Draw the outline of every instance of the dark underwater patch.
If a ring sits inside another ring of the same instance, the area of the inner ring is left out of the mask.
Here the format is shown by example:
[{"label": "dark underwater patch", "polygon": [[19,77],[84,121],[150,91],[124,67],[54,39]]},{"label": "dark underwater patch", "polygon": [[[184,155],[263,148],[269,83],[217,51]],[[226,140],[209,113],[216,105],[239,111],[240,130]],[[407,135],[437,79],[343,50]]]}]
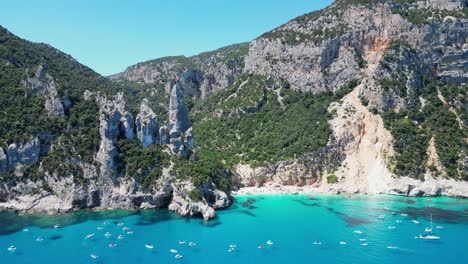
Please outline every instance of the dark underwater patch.
[{"label": "dark underwater patch", "polygon": [[305,202],[302,200],[297,199],[293,199],[293,201],[301,204],[305,206],[313,207],[320,206],[318,203],[309,203]]},{"label": "dark underwater patch", "polygon": [[53,235],[48,238],[50,240],[58,240],[62,238],[62,236],[60,235]]},{"label": "dark underwater patch", "polygon": [[240,212],[247,215],[254,217],[255,217],[257,216],[253,213],[247,210],[241,210]]},{"label": "dark underwater patch", "polygon": [[400,212],[408,214],[411,218],[423,218],[427,220],[430,220],[431,213],[434,221],[444,222],[451,223],[468,223],[468,214],[465,210],[464,212],[460,211],[444,209],[439,208],[430,206],[426,207],[420,207],[422,208],[414,207],[408,207],[402,208]]},{"label": "dark underwater patch", "polygon": [[143,210],[138,212],[139,216],[140,216],[136,225],[149,225],[161,222],[172,220],[178,218],[178,217],[169,211],[165,209],[160,209],[162,210]]},{"label": "dark underwater patch", "polygon": [[253,198],[248,198],[247,200],[241,203],[242,206],[246,208],[247,208],[253,205],[257,200]]},{"label": "dark underwater patch", "polygon": [[202,221],[198,222],[201,223],[199,224],[205,227],[213,228],[222,224],[222,222],[216,219],[208,221]]}]

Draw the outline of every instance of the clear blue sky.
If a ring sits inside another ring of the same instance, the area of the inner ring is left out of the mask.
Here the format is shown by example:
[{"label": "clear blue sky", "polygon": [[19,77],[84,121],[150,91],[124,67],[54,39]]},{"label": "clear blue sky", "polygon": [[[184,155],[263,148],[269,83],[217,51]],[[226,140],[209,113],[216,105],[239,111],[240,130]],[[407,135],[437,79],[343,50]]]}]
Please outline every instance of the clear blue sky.
[{"label": "clear blue sky", "polygon": [[42,0],[38,1],[20,0],[0,0],[1,11],[0,24],[15,34],[30,41],[47,43],[71,55],[79,61],[105,76],[123,71],[126,67],[136,63],[164,56],[179,55],[193,55],[235,43],[249,41],[297,16],[322,8],[330,4],[333,0]]}]

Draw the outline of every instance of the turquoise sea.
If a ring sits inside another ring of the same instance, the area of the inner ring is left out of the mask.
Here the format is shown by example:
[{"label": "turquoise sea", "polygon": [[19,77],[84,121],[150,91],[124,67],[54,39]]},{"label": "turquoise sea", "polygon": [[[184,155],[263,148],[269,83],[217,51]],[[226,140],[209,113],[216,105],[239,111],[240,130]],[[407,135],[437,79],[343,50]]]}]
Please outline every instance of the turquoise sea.
[{"label": "turquoise sea", "polygon": [[[62,263],[72,264],[79,263],[268,263],[463,263],[468,263],[468,200],[448,198],[414,198],[383,196],[357,196],[353,197],[333,196],[303,196],[299,195],[273,196],[239,196],[231,208],[218,212],[218,219],[206,222],[200,219],[188,219],[179,217],[165,210],[153,211],[105,211],[101,212],[83,211],[55,216],[38,215],[22,216],[7,212],[0,213],[0,263]],[[433,220],[433,232],[442,238],[438,241],[429,241],[416,238],[429,226],[431,213]],[[174,249],[184,257],[177,259],[170,249]],[[236,244],[235,250],[228,252],[230,244]],[[148,244],[154,245],[153,249],[145,248]],[[17,250],[7,250],[12,244]],[[195,246],[188,246],[189,242],[195,242]],[[99,258],[90,258],[93,253]],[[112,243],[116,243],[115,247],[108,247]],[[43,241],[36,241],[39,236]],[[180,239],[186,244],[179,244]],[[266,244],[269,239],[273,244]],[[258,248],[262,243],[265,248]],[[111,236],[105,237],[107,231]],[[85,239],[88,234],[93,236]]]}]

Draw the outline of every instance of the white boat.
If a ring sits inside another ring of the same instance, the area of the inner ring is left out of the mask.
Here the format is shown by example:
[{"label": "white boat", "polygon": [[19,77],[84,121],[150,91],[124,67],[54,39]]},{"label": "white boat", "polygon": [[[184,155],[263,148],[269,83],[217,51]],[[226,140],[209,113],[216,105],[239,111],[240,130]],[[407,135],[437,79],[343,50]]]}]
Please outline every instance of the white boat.
[{"label": "white boat", "polygon": [[115,243],[111,243],[110,242],[109,247],[115,247],[118,245]]},{"label": "white boat", "polygon": [[388,229],[395,229],[397,227],[393,226],[388,226]]},{"label": "white boat", "polygon": [[196,243],[194,242],[189,242],[188,245],[190,247],[196,246]]},{"label": "white boat", "polygon": [[185,241],[179,240],[178,244],[179,243],[181,245],[187,243]]},{"label": "white boat", "polygon": [[104,228],[102,226],[98,226],[97,228],[98,230],[102,230]]},{"label": "white boat", "polygon": [[170,252],[173,253],[177,253],[179,252],[175,249],[170,249]]},{"label": "white boat", "polygon": [[358,239],[362,242],[367,240],[364,238]]},{"label": "white boat", "polygon": [[183,256],[179,254],[176,254],[175,257],[177,259],[183,258]]},{"label": "white boat", "polygon": [[273,245],[274,243],[270,240],[269,240],[265,243],[268,245]]},{"label": "white boat", "polygon": [[431,240],[438,240],[441,238],[438,236],[434,235],[430,234],[432,235],[422,235],[422,233],[419,237],[420,239]]},{"label": "white boat", "polygon": [[29,229],[27,228],[25,228],[21,231],[25,232],[29,232]]},{"label": "white boat", "polygon": [[60,225],[57,224],[52,227],[56,229],[61,227],[60,226]]},{"label": "white boat", "polygon": [[400,215],[405,217],[409,215],[405,213],[401,213]]},{"label": "white boat", "polygon": [[424,235],[420,234],[419,238],[421,239],[428,240],[439,240],[440,238],[441,237],[432,234],[433,224],[432,217],[432,213],[430,219],[431,224],[430,228],[428,227],[425,228],[425,231],[431,233],[428,235]]},{"label": "white boat", "polygon": [[152,244],[147,244],[144,246],[148,249],[153,249],[154,247],[154,245]]},{"label": "white boat", "polygon": [[396,220],[396,223],[402,223],[402,221],[400,220]]},{"label": "white boat", "polygon": [[109,237],[113,235],[109,232],[107,232],[103,235],[106,237]]},{"label": "white boat", "polygon": [[122,230],[125,231],[129,230],[129,228],[127,227],[123,227]]},{"label": "white boat", "polygon": [[319,242],[313,242],[314,245],[321,245],[323,243]]},{"label": "white boat", "polygon": [[263,249],[265,246],[262,244],[261,243],[258,247],[258,249]]},{"label": "white boat", "polygon": [[124,239],[124,236],[123,235],[120,235],[116,238],[120,240]]},{"label": "white boat", "polygon": [[235,248],[230,247],[228,250],[228,252],[234,252],[235,250]]},{"label": "white boat", "polygon": [[369,244],[367,243],[362,243],[361,246],[367,246]]},{"label": "white boat", "polygon": [[120,226],[124,224],[123,222],[119,222],[118,221],[117,226]]},{"label": "white boat", "polygon": [[93,233],[86,235],[85,238],[86,239],[92,238],[95,234]]},{"label": "white boat", "polygon": [[90,257],[93,259],[98,259],[98,256],[94,254],[90,254]]},{"label": "white boat", "polygon": [[396,249],[399,247],[393,246],[387,246],[387,249]]},{"label": "white boat", "polygon": [[340,241],[339,244],[342,245],[346,245],[347,243],[343,241]]},{"label": "white boat", "polygon": [[235,248],[238,246],[235,244],[230,244],[229,247],[231,248]]},{"label": "white boat", "polygon": [[443,226],[436,226],[437,229],[443,229]]},{"label": "white boat", "polygon": [[42,242],[43,240],[43,238],[41,237],[37,237],[36,240],[38,242]]},{"label": "white boat", "polygon": [[412,220],[413,223],[417,224],[421,223],[420,222],[416,220]]},{"label": "white boat", "polygon": [[354,230],[354,233],[358,234],[362,234],[363,232],[360,230]]},{"label": "white boat", "polygon": [[130,235],[134,233],[133,231],[128,231],[127,234]]},{"label": "white boat", "polygon": [[8,247],[8,251],[16,251],[17,248],[16,247],[12,245],[13,246]]},{"label": "white boat", "polygon": [[108,225],[110,223],[106,221],[102,223],[105,225]]},{"label": "white boat", "polygon": [[390,214],[395,215],[396,215],[396,212],[393,212]]},{"label": "white boat", "polygon": [[380,219],[384,219],[385,217],[385,215],[381,215],[377,217]]}]

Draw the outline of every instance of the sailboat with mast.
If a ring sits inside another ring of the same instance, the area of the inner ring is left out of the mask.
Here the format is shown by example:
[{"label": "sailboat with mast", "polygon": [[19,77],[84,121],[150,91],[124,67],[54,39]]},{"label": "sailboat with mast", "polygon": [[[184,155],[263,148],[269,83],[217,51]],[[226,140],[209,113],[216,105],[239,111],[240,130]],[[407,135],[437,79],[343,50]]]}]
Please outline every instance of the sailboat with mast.
[{"label": "sailboat with mast", "polygon": [[423,235],[421,233],[419,237],[420,239],[431,240],[439,240],[440,238],[441,237],[432,234],[433,225],[432,220],[432,213],[430,218],[431,220],[431,224],[430,228],[428,227],[426,227],[425,232],[429,232],[431,233],[427,235]]}]

